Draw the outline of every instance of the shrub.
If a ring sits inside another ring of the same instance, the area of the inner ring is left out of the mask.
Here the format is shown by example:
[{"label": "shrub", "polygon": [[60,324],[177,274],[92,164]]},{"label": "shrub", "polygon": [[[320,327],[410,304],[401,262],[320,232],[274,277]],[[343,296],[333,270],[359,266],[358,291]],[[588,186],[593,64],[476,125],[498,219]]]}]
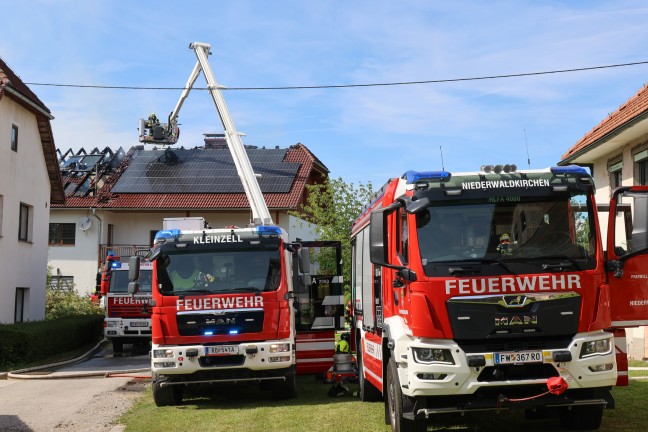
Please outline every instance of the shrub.
[{"label": "shrub", "polygon": [[46,291],[46,302],[45,319],[49,320],[75,316],[90,315],[103,315],[104,311],[92,302],[89,297],[83,297],[73,290],[58,290],[48,288]]},{"label": "shrub", "polygon": [[24,364],[37,361],[85,346],[98,341],[103,335],[103,315],[85,315],[58,319],[10,324],[0,324],[0,370],[7,370],[17,364]]}]

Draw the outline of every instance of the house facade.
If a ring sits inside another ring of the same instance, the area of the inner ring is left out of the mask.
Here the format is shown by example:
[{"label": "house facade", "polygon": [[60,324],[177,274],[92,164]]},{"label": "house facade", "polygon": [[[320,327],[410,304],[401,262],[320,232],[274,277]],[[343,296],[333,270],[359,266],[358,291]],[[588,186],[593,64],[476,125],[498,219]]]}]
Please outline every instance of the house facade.
[{"label": "house facade", "polygon": [[53,117],[49,110],[6,64],[0,59],[0,273],[0,324],[44,319],[45,313],[46,283],[48,256],[48,227],[51,204],[63,204],[64,196],[50,121]]},{"label": "house facade", "polygon": [[[63,185],[66,196],[66,204],[52,207],[50,222],[50,265],[53,270],[54,282],[64,286],[73,286],[83,296],[95,290],[97,272],[109,251],[125,259],[140,250],[150,249],[155,233],[163,228],[165,218],[203,217],[211,227],[248,226],[251,218],[249,205],[229,151],[222,138],[207,137],[204,145],[190,149],[180,148],[168,148],[162,149],[139,146],[132,147],[127,152],[122,149],[110,149],[59,153]],[[246,149],[275,224],[286,230],[290,239],[314,240],[314,232],[310,224],[288,213],[300,208],[306,198],[307,190],[306,185],[325,182],[329,171],[302,143],[287,148],[266,149],[248,146]]]},{"label": "house facade", "polygon": [[[648,185],[648,86],[644,86],[638,92],[586,134],[561,157],[560,165],[576,164],[590,168],[596,187],[596,197],[604,242],[608,224],[607,213],[609,200],[614,189],[621,186]],[[628,354],[630,358],[641,359],[648,358],[648,344],[646,344],[647,326],[627,330]]]}]

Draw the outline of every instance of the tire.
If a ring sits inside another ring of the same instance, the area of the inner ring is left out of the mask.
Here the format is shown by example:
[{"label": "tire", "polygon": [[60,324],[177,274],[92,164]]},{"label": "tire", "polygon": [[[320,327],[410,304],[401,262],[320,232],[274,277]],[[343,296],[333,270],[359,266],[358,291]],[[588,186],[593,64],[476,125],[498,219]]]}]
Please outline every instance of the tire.
[{"label": "tire", "polygon": [[172,406],[181,404],[182,400],[182,388],[176,385],[170,386],[162,387],[160,381],[154,381],[152,385],[153,397],[156,406],[160,407],[167,406]]},{"label": "tire", "polygon": [[382,399],[382,392],[376,388],[373,384],[364,378],[364,374],[363,357],[361,344],[359,341],[356,353],[358,369],[358,392],[360,400],[364,402],[374,402],[378,401]]},{"label": "tire", "polygon": [[116,354],[122,354],[123,352],[123,341],[118,339],[113,339],[112,341],[113,353]]},{"label": "tire", "polygon": [[296,367],[292,366],[285,376],[285,380],[277,381],[273,383],[272,391],[274,396],[278,399],[291,399],[297,397],[296,382],[296,375],[295,368]]},{"label": "tire", "polygon": [[390,421],[393,432],[423,432],[427,430],[426,421],[418,420],[413,421],[403,417],[403,396],[400,385],[396,364],[392,357],[390,357],[387,369],[386,384],[386,404],[388,417]]},{"label": "tire", "polygon": [[597,430],[601,427],[604,406],[598,405],[585,405],[583,406],[574,406],[570,408],[565,408],[560,411],[560,419],[563,426],[575,430]]}]

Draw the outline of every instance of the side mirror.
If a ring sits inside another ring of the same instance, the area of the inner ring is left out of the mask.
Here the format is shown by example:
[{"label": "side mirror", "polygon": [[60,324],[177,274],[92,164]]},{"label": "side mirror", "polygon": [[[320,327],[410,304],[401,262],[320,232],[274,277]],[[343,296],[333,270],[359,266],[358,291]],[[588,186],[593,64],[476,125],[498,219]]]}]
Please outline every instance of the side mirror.
[{"label": "side mirror", "polygon": [[131,256],[129,262],[129,275],[128,294],[136,294],[139,290],[139,284],[138,280],[140,275],[140,262],[141,258],[138,256]]},{"label": "side mirror", "polygon": [[302,273],[307,274],[305,273],[310,273],[310,257],[309,248],[300,248],[298,251],[299,271]]},{"label": "side mirror", "polygon": [[388,253],[388,240],[389,238],[387,217],[403,205],[399,201],[387,207],[374,210],[370,215],[369,243],[370,253],[370,261],[374,264],[390,268],[403,269],[403,266],[390,264]]}]

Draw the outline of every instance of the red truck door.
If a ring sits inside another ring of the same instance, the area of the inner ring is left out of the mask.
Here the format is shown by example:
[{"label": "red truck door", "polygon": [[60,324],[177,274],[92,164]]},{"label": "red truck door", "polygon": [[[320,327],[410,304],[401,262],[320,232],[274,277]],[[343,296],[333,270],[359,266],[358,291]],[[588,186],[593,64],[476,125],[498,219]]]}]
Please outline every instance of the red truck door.
[{"label": "red truck door", "polygon": [[648,186],[620,187],[614,191],[610,204],[607,239],[607,255],[606,270],[608,274],[608,282],[610,291],[612,327],[617,328],[648,325]]}]

